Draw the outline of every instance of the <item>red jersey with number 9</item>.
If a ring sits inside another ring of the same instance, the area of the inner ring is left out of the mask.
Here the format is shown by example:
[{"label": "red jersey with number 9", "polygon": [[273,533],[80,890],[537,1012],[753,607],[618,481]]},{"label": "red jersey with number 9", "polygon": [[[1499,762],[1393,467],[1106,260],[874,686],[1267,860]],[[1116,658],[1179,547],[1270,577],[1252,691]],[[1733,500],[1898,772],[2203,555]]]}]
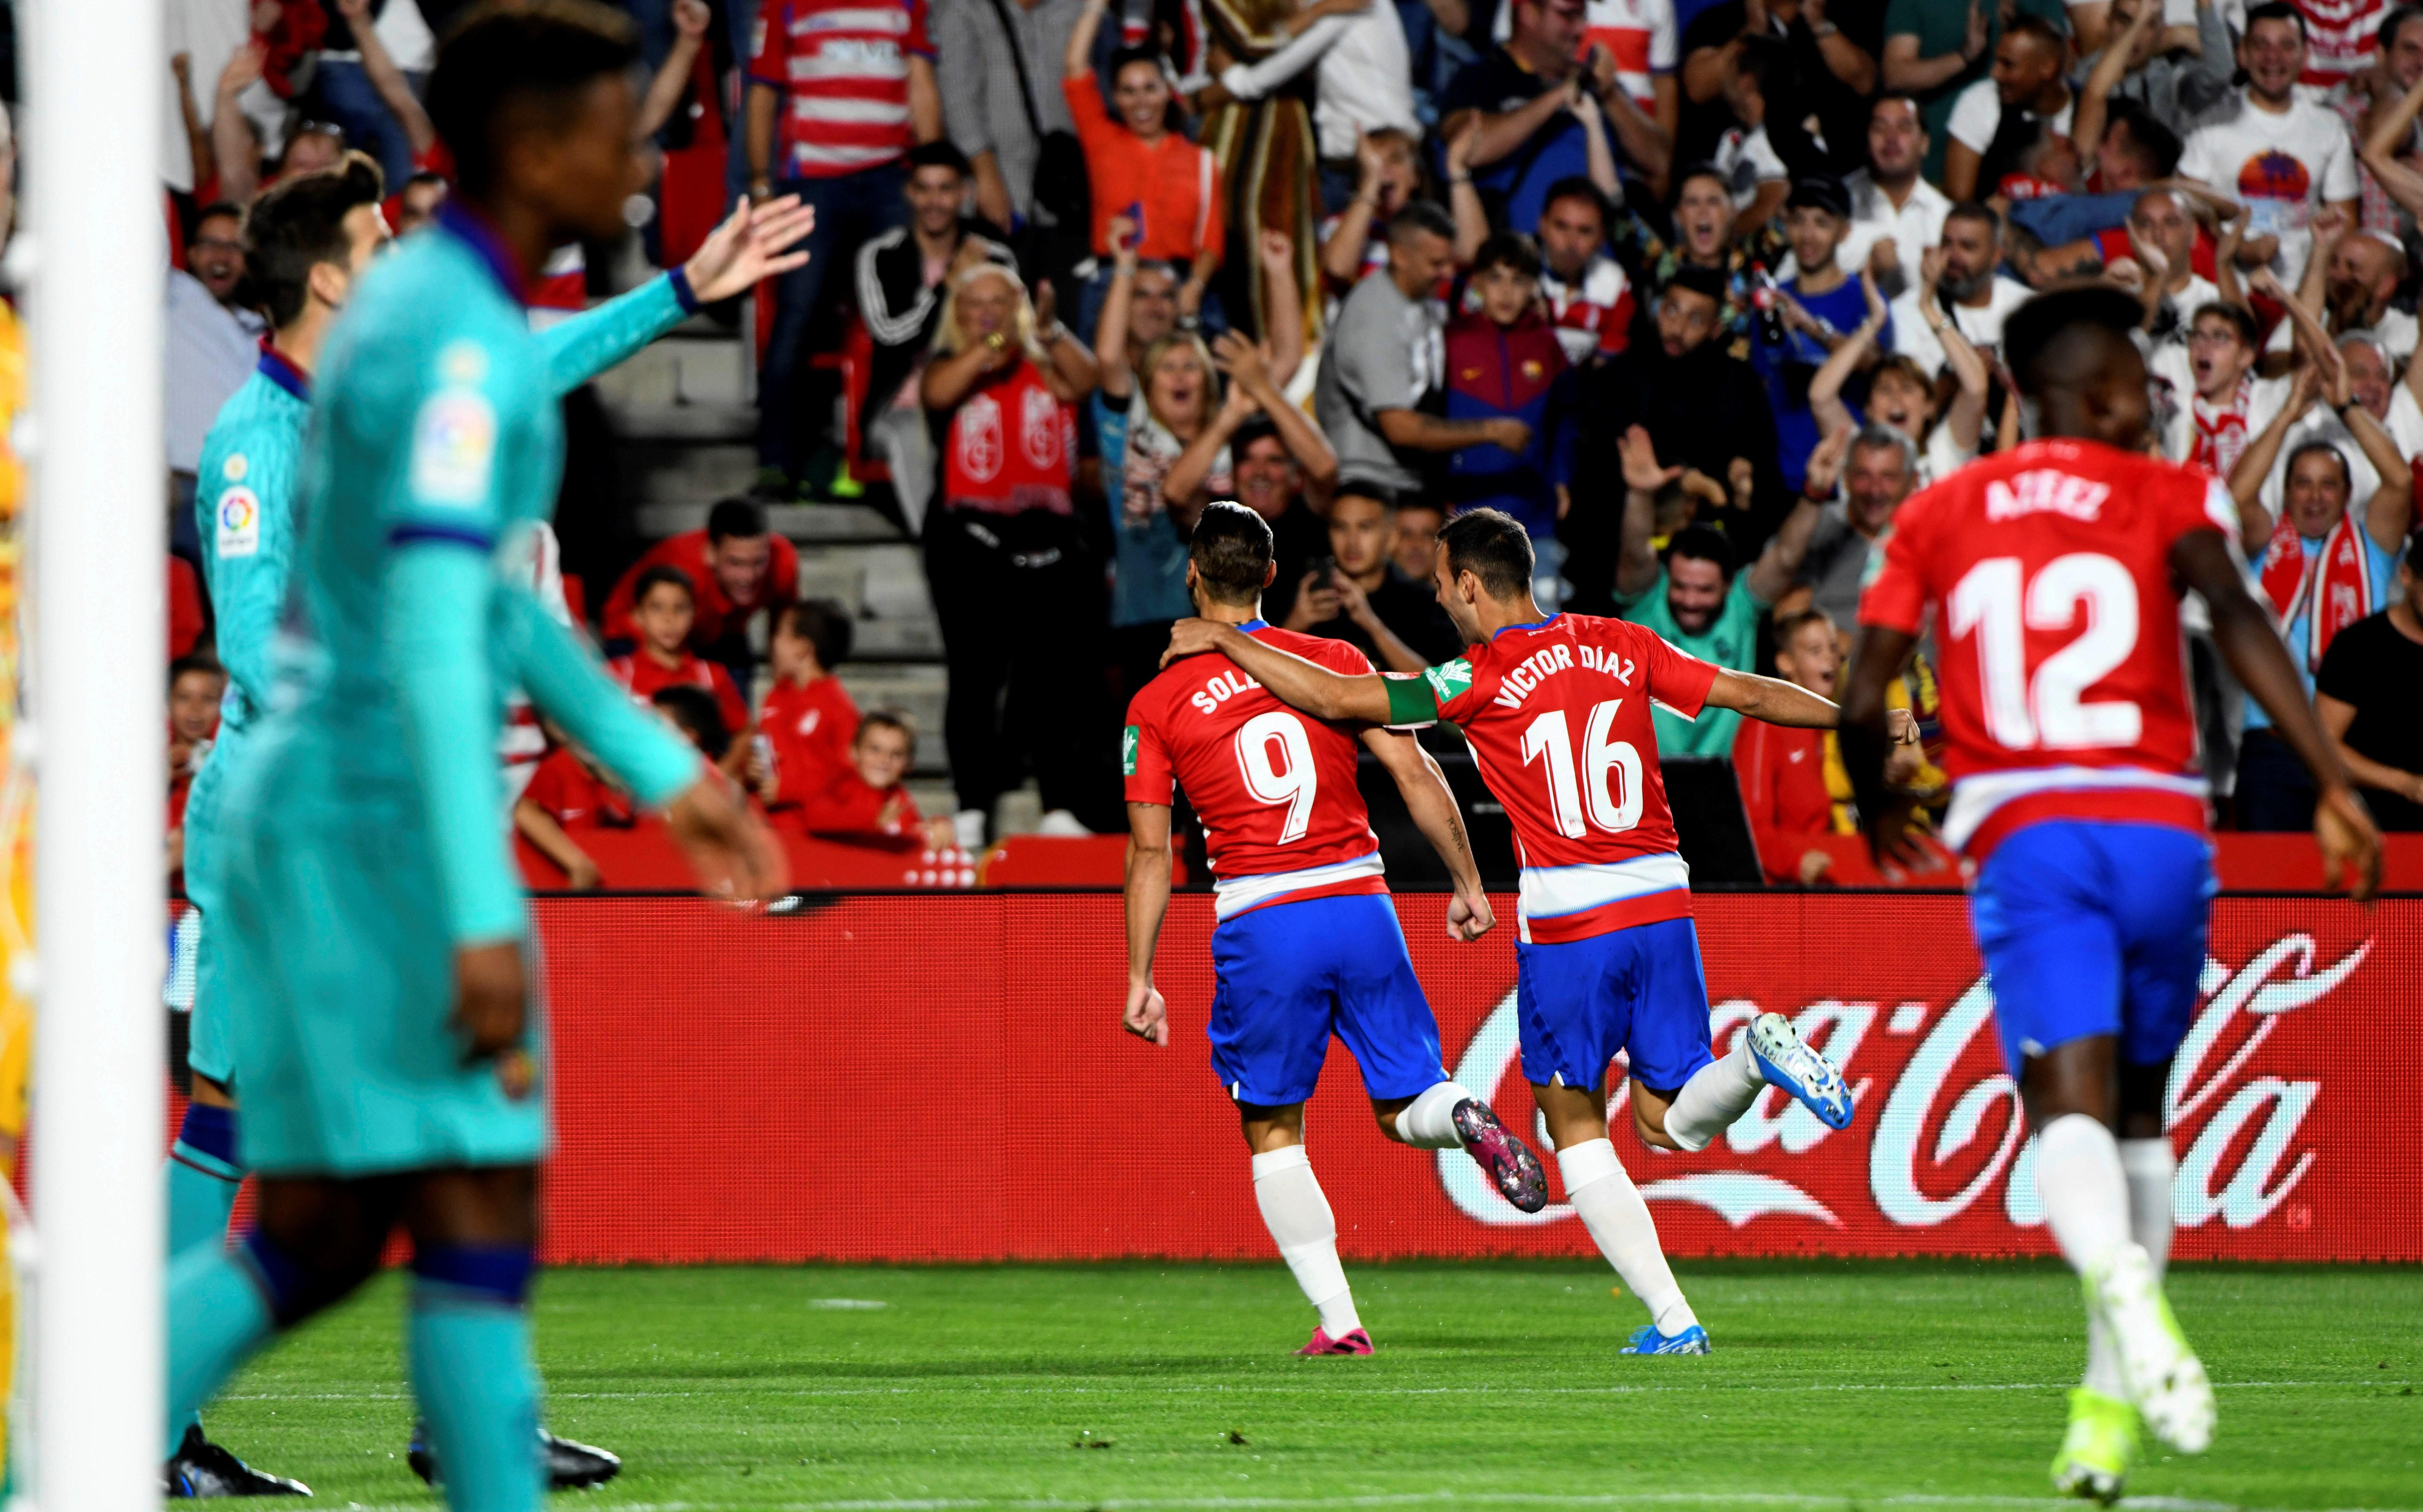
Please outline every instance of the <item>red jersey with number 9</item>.
[{"label": "red jersey with number 9", "polygon": [[1621,620],[1562,613],[1539,623],[1509,627],[1459,659],[1424,672],[1441,716],[1462,727],[1482,778],[1511,818],[1522,867],[1518,917],[1526,943],[1559,943],[1690,915],[1688,881],[1660,773],[1651,705],[1696,719],[1719,669],[1682,652],[1652,631]]},{"label": "red jersey with number 9", "polygon": [[[1129,803],[1169,804],[1174,786],[1183,788],[1204,828],[1221,921],[1266,904],[1320,897],[1386,891],[1378,849],[1356,783],[1358,742],[1353,727],[1325,723],[1289,708],[1225,657],[1208,653],[1176,662],[1137,693],[1130,707],[1123,745],[1124,794]],[[1353,645],[1272,628],[1257,620],[1243,628],[1256,639],[1347,676],[1369,676],[1374,669]]]},{"label": "red jersey with number 9", "polygon": [[1956,786],[1944,838],[1978,860],[2014,828],[2049,818],[2154,822],[2204,831],[2206,795],[2169,556],[2179,537],[2214,529],[2234,541],[2238,517],[2227,492],[2207,472],[2087,441],[2042,440],[1973,463],[1901,504],[1861,603],[1860,622],[1918,635],[1934,615],[1949,772]]}]

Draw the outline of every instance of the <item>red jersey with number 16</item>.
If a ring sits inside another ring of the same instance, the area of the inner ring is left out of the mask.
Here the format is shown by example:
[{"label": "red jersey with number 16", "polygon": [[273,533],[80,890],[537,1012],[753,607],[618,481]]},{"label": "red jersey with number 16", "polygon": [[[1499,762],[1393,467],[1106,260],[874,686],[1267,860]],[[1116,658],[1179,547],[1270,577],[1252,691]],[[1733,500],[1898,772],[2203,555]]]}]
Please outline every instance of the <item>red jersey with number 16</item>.
[{"label": "red jersey with number 16", "polygon": [[[1183,788],[1204,828],[1220,921],[1272,903],[1321,897],[1386,892],[1381,858],[1356,783],[1357,740],[1351,727],[1325,723],[1291,708],[1225,657],[1208,653],[1176,662],[1139,692],[1131,704],[1123,743],[1124,795],[1129,802],[1168,805],[1175,786]],[[1256,639],[1348,676],[1370,676],[1372,666],[1353,645],[1272,628],[1258,620],[1243,627]]]},{"label": "red jersey with number 16", "polygon": [[1486,785],[1512,821],[1521,867],[1518,921],[1525,943],[1553,945],[1691,915],[1687,877],[1658,767],[1652,703],[1696,719],[1718,669],[1680,651],[1651,630],[1616,619],[1560,613],[1534,625],[1510,626],[1462,657],[1423,673],[1440,716],[1461,726]]},{"label": "red jersey with number 16", "polygon": [[2189,694],[2170,552],[2182,535],[2204,529],[2236,538],[2236,510],[2223,486],[2204,471],[2078,439],[2041,440],[1972,464],[1901,505],[1860,608],[1860,622],[1917,635],[1934,613],[1952,800],[1944,838],[1978,861],[2015,828],[2045,819],[2077,819],[2163,823],[2203,832],[2207,793]]}]

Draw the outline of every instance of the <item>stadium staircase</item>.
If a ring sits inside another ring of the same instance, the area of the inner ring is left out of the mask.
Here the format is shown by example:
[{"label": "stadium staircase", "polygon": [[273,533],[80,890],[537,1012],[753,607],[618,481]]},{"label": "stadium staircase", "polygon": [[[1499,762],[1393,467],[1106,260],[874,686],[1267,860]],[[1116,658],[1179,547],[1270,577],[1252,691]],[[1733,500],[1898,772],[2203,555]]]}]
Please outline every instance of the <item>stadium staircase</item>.
[{"label": "stadium staircase", "polygon": [[[714,501],[748,491],[755,470],[753,378],[741,334],[699,316],[596,382],[615,432],[621,489],[640,548],[671,534],[702,527]],[[800,595],[837,600],[856,617],[853,655],[838,671],[861,709],[890,706],[909,712],[919,730],[911,789],[924,813],[948,815],[954,807],[942,733],[946,679],[939,628],[924,575],[920,549],[888,517],[862,501],[768,506],[769,524],[799,550]],[[1031,788],[1005,798],[999,826],[1005,834],[1031,831],[1040,809]],[[593,606],[610,584],[589,585]]]}]

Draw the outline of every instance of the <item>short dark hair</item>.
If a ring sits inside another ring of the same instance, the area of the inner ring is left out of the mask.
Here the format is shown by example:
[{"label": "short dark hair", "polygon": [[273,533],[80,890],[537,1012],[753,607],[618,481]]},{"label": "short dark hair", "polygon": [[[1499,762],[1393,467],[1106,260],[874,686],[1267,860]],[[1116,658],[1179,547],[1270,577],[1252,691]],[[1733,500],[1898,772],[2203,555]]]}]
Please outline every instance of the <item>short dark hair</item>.
[{"label": "short dark hair", "polygon": [[784,606],[775,616],[775,629],[786,631],[809,642],[820,666],[829,672],[850,655],[855,630],[848,611],[839,603],[826,599],[807,599]]},{"label": "short dark hair", "polygon": [[948,168],[963,180],[973,176],[973,167],[969,160],[957,145],[945,137],[915,146],[906,154],[905,165],[907,172],[911,175],[921,168],[931,167]]},{"label": "short dark hair", "polygon": [[862,718],[852,740],[853,746],[863,740],[869,730],[877,728],[891,728],[900,733],[911,746],[912,757],[917,739],[917,731],[912,718],[902,709],[884,708],[868,711]]},{"label": "short dark hair", "polygon": [[[1400,501],[1395,489],[1368,476],[1357,475],[1341,478],[1333,491],[1332,509],[1337,500],[1352,497],[1369,500],[1381,505],[1386,514],[1393,517],[1402,505]],[[1425,502],[1417,499],[1403,501],[1408,504]]]},{"label": "short dark hair", "polygon": [[[1284,449],[1285,441],[1275,422],[1265,415],[1257,412],[1242,422],[1231,435],[1228,442],[1231,458],[1242,458],[1251,446],[1264,439],[1277,440]],[[1289,460],[1293,461],[1292,454],[1289,454]]]},{"label": "short dark hair", "polygon": [[2003,224],[2001,215],[1989,205],[1978,200],[1963,200],[1956,203],[1945,212],[1946,224],[1955,219],[1978,222],[1987,225],[1994,235],[1999,236]]},{"label": "short dark hair", "polygon": [[2406,24],[2423,19],[2423,5],[2410,3],[2395,6],[2385,13],[2376,31],[2378,48],[2384,52],[2394,46],[2399,33]]},{"label": "short dark hair", "polygon": [[1139,64],[1150,66],[1159,74],[1165,72],[1163,56],[1159,50],[1146,46],[1123,46],[1112,52],[1104,76],[1115,86],[1120,73],[1129,66]]},{"label": "short dark hair", "polygon": [[194,235],[198,237],[202,224],[211,218],[227,218],[236,220],[240,226],[246,220],[246,210],[242,206],[230,200],[216,200],[203,206],[196,213],[193,220]]},{"label": "short dark hair", "polygon": [[1700,294],[1712,300],[1721,309],[1731,294],[1724,272],[1720,270],[1685,263],[1671,273],[1661,287],[1660,294],[1678,288]]},{"label": "short dark hair", "polygon": [[172,691],[180,678],[190,674],[204,674],[224,678],[228,676],[224,667],[211,653],[197,651],[174,659],[167,667],[167,686]]},{"label": "short dark hair", "polygon": [[2227,320],[2241,340],[2251,351],[2260,349],[2260,328],[2251,310],[2244,306],[2225,301],[2214,300],[2205,302],[2194,309],[2190,317],[2190,326],[2209,314]]},{"label": "short dark hair", "polygon": [[1790,647],[1793,640],[1802,629],[1812,625],[1823,625],[1831,635],[1839,629],[1826,611],[1812,606],[1785,615],[1776,622],[1773,633],[1774,644],[1779,656]]},{"label": "short dark hair", "polygon": [[2117,127],[2124,130],[2130,142],[2146,160],[2150,179],[2171,178],[2183,152],[2183,143],[2176,132],[2134,99],[2114,99],[2105,131]]},{"label": "short dark hair", "polygon": [[2245,13],[2241,40],[2251,34],[2254,25],[2259,21],[2275,20],[2291,22],[2297,28],[2302,40],[2307,37],[2306,20],[2296,6],[2286,0],[2267,0],[2267,3],[2250,7]]},{"label": "short dark hair", "polygon": [[424,95],[427,113],[453,160],[457,179],[467,192],[478,195],[489,188],[500,164],[500,137],[508,118],[535,110],[547,127],[561,130],[582,93],[598,79],[623,73],[640,59],[637,31],[627,17],[595,0],[483,0],[448,31]]},{"label": "short dark hair", "polygon": [[1697,179],[1712,180],[1730,198],[1732,191],[1731,178],[1711,160],[1699,160],[1684,166],[1673,176],[1671,190],[1673,202],[1678,204],[1685,185]]},{"label": "short dark hair", "polygon": [[422,169],[414,172],[404,183],[399,193],[417,187],[431,186],[446,186],[450,182],[444,174],[433,169]]},{"label": "short dark hair", "polygon": [[1530,592],[1536,568],[1536,556],[1528,533],[1512,516],[1497,509],[1481,508],[1460,513],[1443,526],[1438,538],[1447,552],[1451,576],[1471,572],[1488,595],[1502,601],[1516,600]]},{"label": "short dark hair", "polygon": [[1540,276],[1543,264],[1539,247],[1530,236],[1520,231],[1503,231],[1491,234],[1478,248],[1469,273],[1475,277],[1494,267],[1505,266],[1521,277],[1536,279]]},{"label": "short dark hair", "polygon": [[1869,102],[1870,109],[1869,113],[1871,120],[1877,108],[1890,103],[1904,103],[1910,106],[1922,132],[1925,132],[1924,105],[1915,95],[1905,90],[1888,89],[1876,94]]},{"label": "short dark hair", "polygon": [[245,226],[247,273],[256,294],[274,328],[284,328],[299,319],[309,303],[309,280],[312,267],[325,263],[346,265],[352,249],[343,221],[356,207],[377,207],[384,198],[384,179],[378,165],[363,153],[350,151],[341,162],[329,169],[286,177],[257,199]]},{"label": "short dark hair", "polygon": [[2032,13],[2022,12],[2004,24],[2003,31],[2003,36],[2027,36],[2052,49],[2056,54],[2066,57],[2067,49],[2067,39],[2060,29],[2042,17]]},{"label": "short dark hair", "polygon": [[660,564],[645,568],[635,581],[631,601],[635,609],[644,603],[655,587],[670,584],[676,586],[695,604],[696,587],[689,574],[674,565]]},{"label": "short dark hair", "polygon": [[664,710],[679,727],[689,734],[702,752],[712,760],[721,761],[730,747],[732,733],[726,727],[715,695],[704,688],[685,683],[663,687],[651,695],[650,704]]},{"label": "short dark hair", "polygon": [[1262,592],[1275,553],[1275,536],[1268,523],[1255,511],[1232,501],[1216,501],[1207,505],[1194,529],[1189,556],[1207,596],[1226,605],[1252,604]]},{"label": "short dark hair", "polygon": [[1433,201],[1417,199],[1407,202],[1387,223],[1387,240],[1393,246],[1417,233],[1437,236],[1452,243],[1455,237],[1455,225],[1448,211]]},{"label": "short dark hair", "polygon": [[753,537],[768,534],[768,526],[764,507],[755,501],[740,496],[719,501],[709,511],[706,527],[709,542],[718,543],[734,536]]},{"label": "short dark hair", "polygon": [[1764,35],[1751,34],[1739,38],[1740,46],[1735,64],[1736,71],[1758,86],[1762,96],[1772,98],[1788,93],[1797,81],[1797,60],[1790,44],[1780,39]]},{"label": "short dark hair", "polygon": [[1677,558],[1711,562],[1718,566],[1723,579],[1729,582],[1735,573],[1737,559],[1733,544],[1724,534],[1705,526],[1690,524],[1671,536],[1664,557],[1671,570],[1671,563]]},{"label": "short dark hair", "polygon": [[2142,322],[2144,310],[2138,298],[2114,286],[2096,284],[2056,290],[2035,296],[2017,308],[2007,319],[2003,333],[2003,357],[2023,395],[2035,397],[2063,382],[2051,370],[2050,355],[2063,347],[2073,333],[2098,328],[2127,341]]},{"label": "short dark hair", "polygon": [[1577,199],[1586,201],[1599,216],[1603,229],[1612,221],[1613,215],[1608,197],[1594,182],[1583,175],[1570,175],[1553,182],[1548,187],[1542,201],[1542,215],[1544,218],[1549,207],[1565,200]]},{"label": "short dark hair", "polygon": [[2297,447],[2288,454],[2281,469],[2284,481],[2293,473],[2297,463],[2305,455],[2315,454],[2326,454],[2337,463],[2344,486],[2352,491],[2352,475],[2350,462],[2346,454],[2336,442],[2325,439],[2310,439]]}]

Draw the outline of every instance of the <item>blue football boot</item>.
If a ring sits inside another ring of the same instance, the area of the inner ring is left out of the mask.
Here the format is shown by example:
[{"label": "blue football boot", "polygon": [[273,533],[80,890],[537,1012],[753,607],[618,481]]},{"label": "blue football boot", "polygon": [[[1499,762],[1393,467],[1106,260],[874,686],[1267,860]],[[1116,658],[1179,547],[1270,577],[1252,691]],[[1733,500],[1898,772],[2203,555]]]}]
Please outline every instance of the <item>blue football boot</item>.
[{"label": "blue football boot", "polygon": [[1753,1020],[1748,1032],[1748,1042],[1762,1075],[1770,1085],[1782,1089],[1831,1128],[1845,1129],[1853,1122],[1853,1103],[1837,1068],[1825,1056],[1801,1041],[1789,1020],[1777,1013],[1762,1013]]},{"label": "blue football boot", "polygon": [[1661,1334],[1654,1324],[1644,1326],[1630,1335],[1628,1344],[1618,1353],[1627,1355],[1706,1355],[1710,1353],[1710,1344],[1705,1329],[1696,1323],[1671,1336]]}]

